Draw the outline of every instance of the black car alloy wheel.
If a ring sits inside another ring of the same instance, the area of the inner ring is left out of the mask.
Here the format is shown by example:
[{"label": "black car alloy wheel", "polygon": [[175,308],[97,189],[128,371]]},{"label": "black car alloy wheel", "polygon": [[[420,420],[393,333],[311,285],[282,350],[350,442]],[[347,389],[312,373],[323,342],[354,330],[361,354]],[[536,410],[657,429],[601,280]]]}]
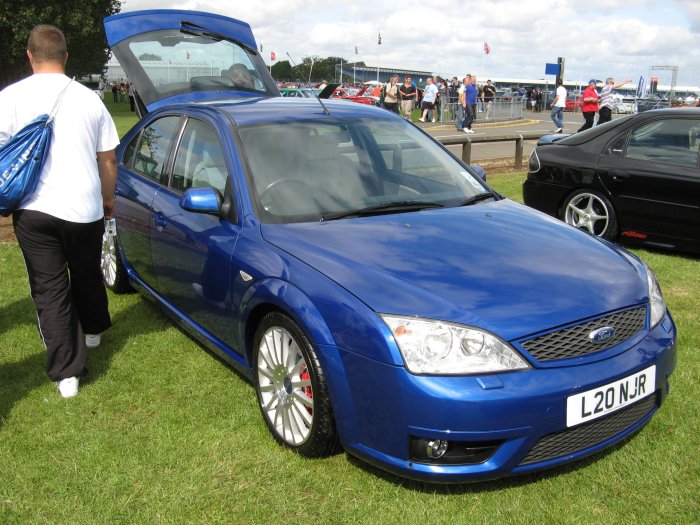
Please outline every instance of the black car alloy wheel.
[{"label": "black car alloy wheel", "polygon": [[609,240],[614,240],[617,236],[617,221],[614,209],[608,198],[596,190],[583,189],[575,191],[567,197],[562,208],[562,218],[566,223],[581,229],[593,235],[599,236]]}]

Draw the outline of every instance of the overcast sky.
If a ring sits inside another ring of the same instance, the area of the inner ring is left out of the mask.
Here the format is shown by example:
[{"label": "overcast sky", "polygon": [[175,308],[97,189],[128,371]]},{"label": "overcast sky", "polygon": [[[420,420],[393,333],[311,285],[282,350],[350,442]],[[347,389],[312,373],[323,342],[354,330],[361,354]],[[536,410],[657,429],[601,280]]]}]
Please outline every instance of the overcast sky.
[{"label": "overcast sky", "polygon": [[[275,0],[255,1],[199,0],[123,0],[122,12],[158,8],[190,9],[216,13],[240,19],[250,24],[257,42],[264,46],[263,57],[270,63],[270,52],[274,51],[278,60],[287,59],[287,52],[297,64],[305,56],[336,56],[365,62],[369,66],[394,67],[430,71],[445,75],[476,74],[480,77],[544,78],[545,64],[563,56],[566,60],[565,79],[573,81],[614,77],[618,80],[649,78],[652,66],[678,66],[678,85],[700,87],[700,0],[598,0],[594,2],[579,0],[401,0],[347,0],[341,3],[324,0]],[[662,84],[670,84],[670,71],[655,71]],[[484,57],[483,42],[488,42],[491,52]],[[382,37],[382,46],[376,45],[379,31]]]}]

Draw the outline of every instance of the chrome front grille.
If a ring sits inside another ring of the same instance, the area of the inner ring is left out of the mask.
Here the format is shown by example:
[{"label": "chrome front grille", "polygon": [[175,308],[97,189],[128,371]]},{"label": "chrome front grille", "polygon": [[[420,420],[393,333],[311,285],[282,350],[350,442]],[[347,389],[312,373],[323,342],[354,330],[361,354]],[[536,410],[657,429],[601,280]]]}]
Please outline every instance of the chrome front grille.
[{"label": "chrome front grille", "polygon": [[[602,351],[628,339],[643,329],[646,317],[646,307],[640,307],[620,312],[575,326],[567,328],[525,341],[520,344],[537,360],[543,362],[582,356]],[[590,332],[603,327],[611,327],[615,329],[615,335],[603,344],[594,343],[589,338]]]}]

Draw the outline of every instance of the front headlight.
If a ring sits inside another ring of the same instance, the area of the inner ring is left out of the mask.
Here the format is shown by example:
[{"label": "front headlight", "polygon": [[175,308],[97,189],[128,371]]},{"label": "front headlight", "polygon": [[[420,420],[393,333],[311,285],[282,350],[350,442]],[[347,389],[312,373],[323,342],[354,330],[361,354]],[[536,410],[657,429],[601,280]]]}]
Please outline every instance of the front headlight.
[{"label": "front headlight", "polygon": [[666,306],[658,283],[651,269],[647,265],[646,269],[650,310],[650,329],[655,328],[664,318],[666,311]]},{"label": "front headlight", "polygon": [[487,332],[449,323],[427,319],[382,315],[383,319],[391,330],[409,371],[418,374],[458,375],[520,370],[530,368],[519,354],[505,343]]}]

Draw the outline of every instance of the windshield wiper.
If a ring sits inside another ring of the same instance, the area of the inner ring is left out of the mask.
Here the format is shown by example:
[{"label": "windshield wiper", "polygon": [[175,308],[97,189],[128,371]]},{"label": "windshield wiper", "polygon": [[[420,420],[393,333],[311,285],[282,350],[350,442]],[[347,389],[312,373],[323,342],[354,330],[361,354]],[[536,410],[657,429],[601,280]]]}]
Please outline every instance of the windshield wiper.
[{"label": "windshield wiper", "polygon": [[247,45],[242,42],[222,34],[216,33],[194,23],[182,19],[180,31],[185,34],[206,38],[217,41],[227,41],[240,46],[250,54],[254,55],[258,54],[256,50]]},{"label": "windshield wiper", "polygon": [[440,208],[445,206],[444,204],[435,202],[410,200],[408,201],[396,201],[388,202],[364,208],[358,210],[354,210],[321,216],[321,221],[327,221],[350,217],[356,217],[396,213],[414,211],[431,208]]},{"label": "windshield wiper", "polygon": [[465,206],[472,205],[487,199],[492,198],[497,199],[497,194],[490,192],[485,193],[481,193],[473,196],[461,202],[459,206]]}]

